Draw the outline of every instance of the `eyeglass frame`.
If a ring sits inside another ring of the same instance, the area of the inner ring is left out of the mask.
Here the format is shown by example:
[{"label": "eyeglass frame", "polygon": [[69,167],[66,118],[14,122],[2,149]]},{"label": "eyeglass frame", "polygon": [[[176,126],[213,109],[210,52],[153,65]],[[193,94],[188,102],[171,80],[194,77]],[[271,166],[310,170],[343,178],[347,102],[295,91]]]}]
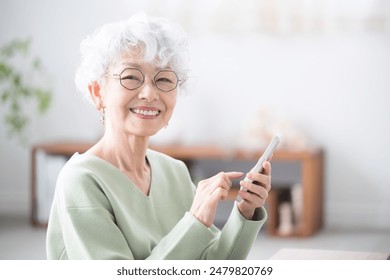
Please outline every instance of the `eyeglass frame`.
[{"label": "eyeglass frame", "polygon": [[[128,90],[133,90],[137,89],[141,87],[145,84],[145,79],[147,76],[152,77],[149,75],[145,75],[142,71],[142,70],[137,68],[131,67],[126,67],[128,68],[124,68],[119,74],[108,74],[104,76],[119,79],[120,81],[121,86]],[[168,69],[161,69],[154,75],[152,80],[155,87],[159,90],[163,92],[170,92],[177,88],[178,85],[181,80],[179,78],[176,72],[172,70]],[[137,70],[142,74],[143,78],[143,79],[141,83],[138,87],[130,89],[126,87],[122,84],[122,79],[121,75],[127,70],[129,70],[129,69],[133,70]],[[160,89],[157,85],[155,79],[161,72],[166,72],[164,71],[171,72],[176,75],[177,81],[175,87],[167,91]]]}]

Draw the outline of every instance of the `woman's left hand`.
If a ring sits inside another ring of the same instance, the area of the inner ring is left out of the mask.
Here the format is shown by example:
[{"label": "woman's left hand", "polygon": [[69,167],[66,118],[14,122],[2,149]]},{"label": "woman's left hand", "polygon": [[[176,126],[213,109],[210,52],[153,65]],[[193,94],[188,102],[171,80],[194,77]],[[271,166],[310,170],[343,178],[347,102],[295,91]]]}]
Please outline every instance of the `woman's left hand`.
[{"label": "woman's left hand", "polygon": [[262,173],[248,173],[246,176],[247,178],[252,180],[253,182],[240,181],[240,185],[248,191],[240,190],[239,193],[242,199],[238,204],[239,211],[247,220],[251,220],[255,212],[255,209],[263,206],[268,196],[268,192],[270,191],[271,187],[271,165],[269,161],[265,161],[263,165]]}]

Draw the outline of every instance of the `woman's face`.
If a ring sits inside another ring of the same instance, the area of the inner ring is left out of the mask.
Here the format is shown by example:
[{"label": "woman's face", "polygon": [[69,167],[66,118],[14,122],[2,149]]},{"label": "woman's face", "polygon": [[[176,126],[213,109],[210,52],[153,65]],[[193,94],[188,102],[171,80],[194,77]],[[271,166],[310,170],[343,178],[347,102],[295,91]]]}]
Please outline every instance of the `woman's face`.
[{"label": "woman's face", "polygon": [[[141,70],[145,77],[144,83],[138,88],[130,90],[122,86],[119,78],[109,77],[105,77],[100,86],[100,92],[105,109],[105,119],[106,129],[115,133],[121,133],[130,134],[138,136],[151,136],[155,134],[162,128],[167,125],[172,115],[176,102],[177,92],[177,88],[167,92],[162,91],[157,88],[153,80],[154,76],[162,69],[156,69],[153,65],[140,62],[141,60],[135,55],[128,55],[110,67],[108,75],[119,74],[126,68],[135,68]],[[123,80],[122,85],[131,80]],[[132,80],[133,76],[125,76]]]}]

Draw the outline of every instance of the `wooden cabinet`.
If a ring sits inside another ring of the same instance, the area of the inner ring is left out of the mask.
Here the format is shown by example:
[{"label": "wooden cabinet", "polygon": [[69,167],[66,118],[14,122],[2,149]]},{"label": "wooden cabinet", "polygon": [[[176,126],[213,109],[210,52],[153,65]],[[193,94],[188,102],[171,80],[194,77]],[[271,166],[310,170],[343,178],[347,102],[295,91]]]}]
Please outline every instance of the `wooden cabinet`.
[{"label": "wooden cabinet", "polygon": [[[321,228],[323,221],[323,151],[318,150],[288,151],[278,150],[274,153],[272,161],[272,188],[266,206],[268,213],[268,219],[266,225],[268,234],[279,236],[308,236],[312,235]],[[188,146],[152,146],[151,148],[183,161],[187,164],[195,183],[197,179],[208,177],[215,174],[215,172],[233,170],[247,172],[258,159],[262,151],[229,150],[210,146]],[[39,217],[40,204],[49,202],[42,202],[39,189],[41,188],[37,183],[37,175],[40,168],[36,157],[41,153],[54,157],[59,156],[68,158],[76,152],[82,153],[90,147],[90,143],[51,143],[32,147],[32,203],[31,218],[34,225],[46,225],[45,217]],[[280,228],[282,219],[280,211],[282,204],[287,200],[290,204],[298,203],[297,207],[290,208],[290,210],[298,211],[294,217],[290,217],[292,227],[290,231],[281,233]],[[233,201],[237,195],[238,189],[238,182],[235,183],[229,195],[229,199]],[[299,186],[298,198],[291,196],[291,190]],[[51,185],[45,187],[53,189],[47,193],[52,194],[55,186]],[[202,174],[194,174],[200,169],[204,169]]]},{"label": "wooden cabinet", "polygon": [[[278,150],[273,154],[272,163],[272,190],[270,191],[266,206],[268,212],[267,231],[270,235],[279,236],[298,236],[302,237],[314,235],[322,226],[323,222],[323,152],[319,149],[312,150],[292,151]],[[207,176],[212,175],[219,171],[230,171],[228,170],[223,170],[223,167],[237,167],[231,170],[247,172],[251,169],[263,152],[263,151],[228,150],[217,147],[207,147],[203,146],[195,147],[166,146],[164,147],[153,147],[154,149],[169,155],[175,158],[183,160],[188,166],[190,170],[200,161],[209,161],[206,163],[217,165],[211,174],[204,174]],[[298,203],[297,207],[292,207],[290,214],[291,214],[292,227],[290,231],[281,233],[279,230],[281,225],[281,218],[280,207],[283,201],[281,198],[286,192],[290,198],[289,204]],[[297,201],[291,201],[291,189],[299,187]],[[238,189],[238,184],[231,189],[229,197],[234,200],[237,195]],[[298,215],[293,215],[294,210],[299,211]],[[228,161],[231,165],[225,165]]]}]

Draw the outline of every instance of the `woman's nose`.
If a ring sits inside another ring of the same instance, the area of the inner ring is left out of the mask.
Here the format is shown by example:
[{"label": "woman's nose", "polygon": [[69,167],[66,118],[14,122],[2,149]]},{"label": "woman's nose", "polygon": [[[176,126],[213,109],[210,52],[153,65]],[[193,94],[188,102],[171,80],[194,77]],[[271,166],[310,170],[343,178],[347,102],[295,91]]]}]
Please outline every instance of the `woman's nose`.
[{"label": "woman's nose", "polygon": [[150,77],[145,77],[145,80],[143,85],[139,94],[140,99],[144,99],[148,101],[146,102],[150,102],[158,99],[159,98],[158,89],[155,87],[153,79],[149,78]]}]

